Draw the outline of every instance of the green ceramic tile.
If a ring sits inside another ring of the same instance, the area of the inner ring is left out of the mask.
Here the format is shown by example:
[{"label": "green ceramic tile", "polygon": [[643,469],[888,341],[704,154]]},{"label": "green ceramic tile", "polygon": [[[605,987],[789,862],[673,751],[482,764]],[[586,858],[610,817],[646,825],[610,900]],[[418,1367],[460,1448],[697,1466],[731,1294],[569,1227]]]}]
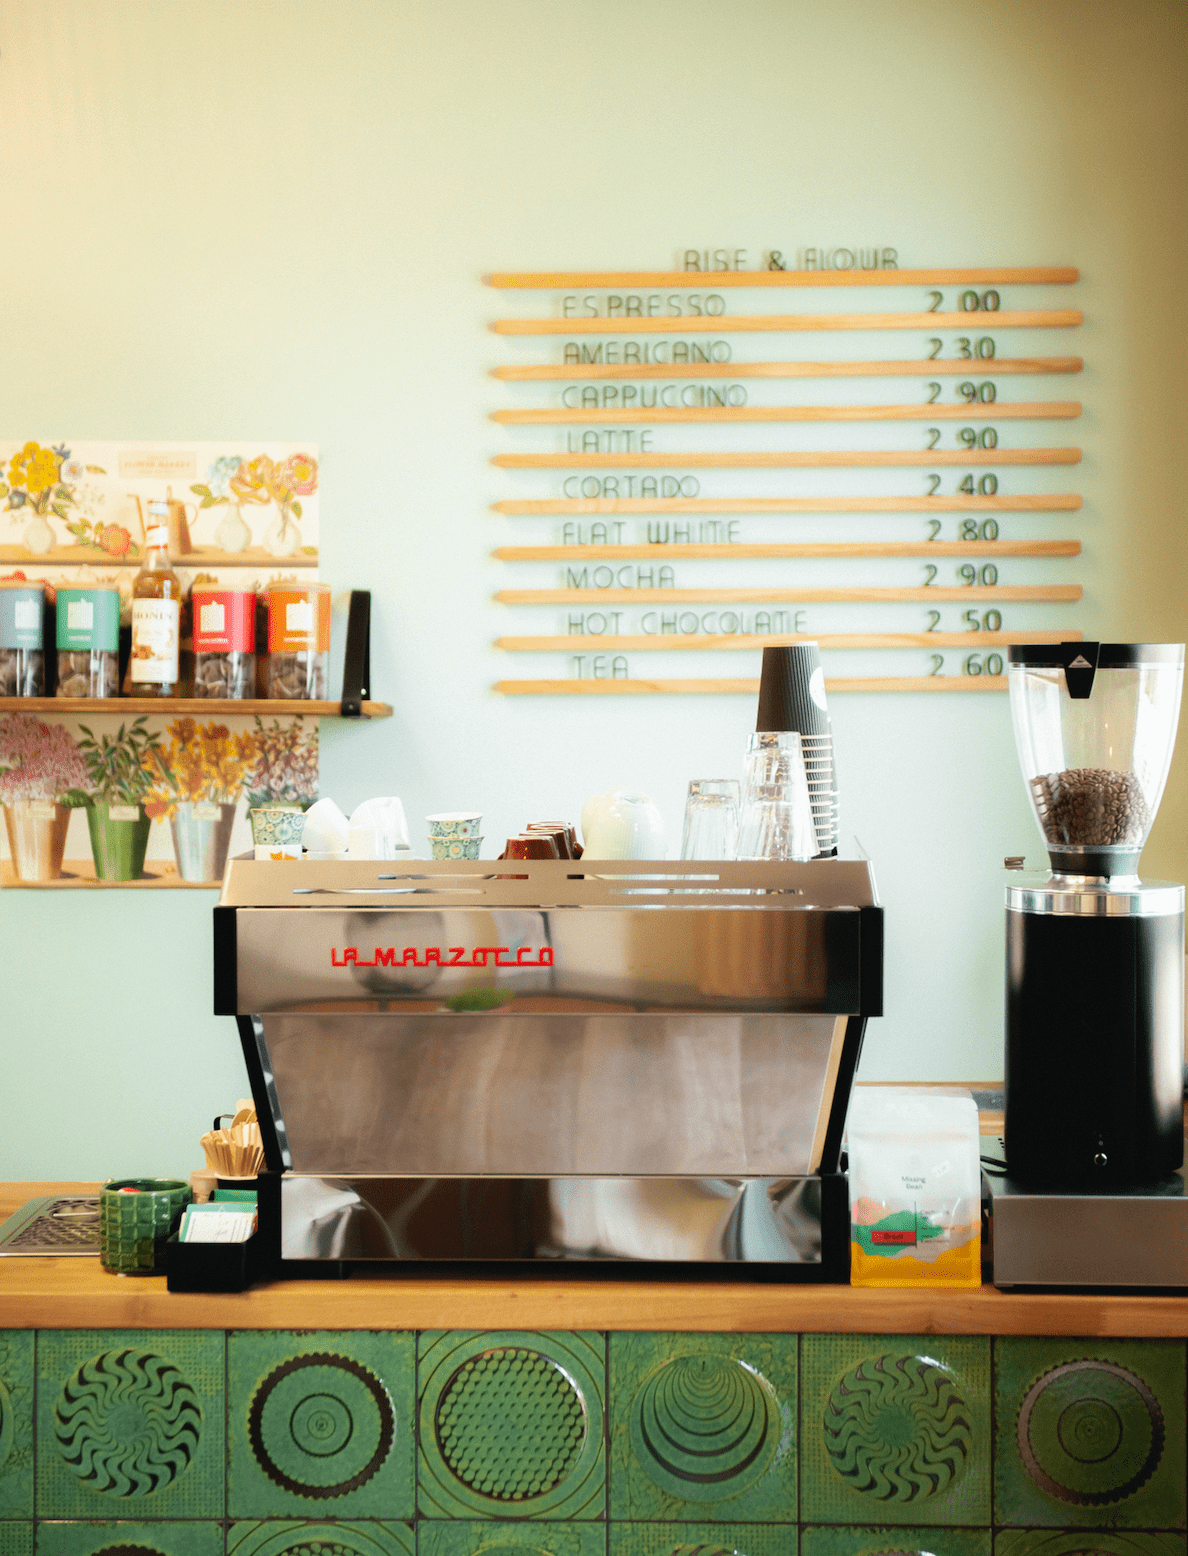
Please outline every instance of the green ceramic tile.
[{"label": "green ceramic tile", "polygon": [[32,1522],[16,1522],[2,1521],[0,1525],[0,1556],[33,1556],[34,1538],[34,1527]]},{"label": "green ceramic tile", "polygon": [[412,1528],[406,1523],[379,1520],[363,1522],[299,1520],[265,1521],[232,1522],[227,1533],[227,1556],[414,1556],[415,1542]]},{"label": "green ceramic tile", "polygon": [[229,1426],[228,1513],[236,1518],[321,1514],[353,1518],[411,1519],[414,1509],[414,1336],[407,1332],[240,1332],[228,1335]]},{"label": "green ceramic tile", "polygon": [[535,1520],[520,1522],[488,1520],[477,1522],[421,1520],[418,1525],[419,1556],[606,1556],[606,1527],[600,1523],[551,1523]]},{"label": "green ceramic tile", "polygon": [[31,1518],[34,1511],[33,1435],[34,1332],[27,1330],[0,1330],[0,1520]]},{"label": "green ceramic tile", "polygon": [[801,1517],[806,1523],[988,1526],[990,1522],[991,1409],[990,1404],[990,1340],[982,1337],[804,1335],[801,1353]]},{"label": "green ceramic tile", "polygon": [[222,1517],[224,1508],[224,1337],[221,1332],[76,1330],[39,1332],[37,1351],[38,1392],[36,1505],[39,1517],[89,1519],[117,1514],[190,1519]]},{"label": "green ceramic tile", "polygon": [[782,1335],[613,1334],[610,1338],[611,1422],[610,1515],[613,1520],[659,1520],[702,1523],[795,1522],[797,1515],[796,1407],[797,1392],[797,1336]]},{"label": "green ceramic tile", "polygon": [[1186,1511],[1185,1350],[1183,1341],[1007,1338],[996,1341],[996,1406],[995,1519],[1000,1525],[1184,1528]]},{"label": "green ceramic tile", "polygon": [[100,1522],[44,1521],[37,1525],[36,1556],[222,1556],[224,1545],[223,1526],[217,1522],[148,1522],[134,1521]]},{"label": "green ceramic tile", "polygon": [[423,1332],[419,1344],[419,1401],[418,1511],[429,1518],[601,1518],[605,1510],[604,1406],[605,1342],[601,1335],[571,1332],[450,1332]]},{"label": "green ceramic tile", "polygon": [[716,1525],[625,1522],[609,1525],[609,1556],[797,1556],[797,1527],[793,1524]]},{"label": "green ceramic tile", "polygon": [[1006,1529],[997,1532],[994,1543],[994,1556],[1085,1556],[1088,1546],[1096,1556],[1185,1556],[1186,1542],[1184,1535],[1170,1532],[1107,1531],[1095,1530],[1088,1541],[1083,1531]]},{"label": "green ceramic tile", "polygon": [[987,1529],[884,1527],[804,1526],[801,1531],[800,1556],[991,1556],[991,1531]]}]

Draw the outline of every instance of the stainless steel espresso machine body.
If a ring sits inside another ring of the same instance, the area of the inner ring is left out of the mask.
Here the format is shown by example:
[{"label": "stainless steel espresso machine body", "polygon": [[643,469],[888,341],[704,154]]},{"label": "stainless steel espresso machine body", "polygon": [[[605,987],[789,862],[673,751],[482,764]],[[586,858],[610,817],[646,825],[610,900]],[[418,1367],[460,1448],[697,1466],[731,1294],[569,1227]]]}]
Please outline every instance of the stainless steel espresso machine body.
[{"label": "stainless steel espresso machine body", "polygon": [[231,860],[215,918],[215,1013],[236,1015],[265,1143],[267,1172],[261,1180],[261,1227],[283,1264],[309,1260],[621,1260],[770,1263],[803,1278],[846,1278],[849,1216],[838,1164],[845,1113],[867,1018],[882,1011],[882,916],[867,863],[827,859],[802,864],[606,861],[516,861],[515,868],[467,863],[346,864]]},{"label": "stainless steel espresso machine body", "polygon": [[1010,648],[1011,714],[1024,778],[1052,867],[1046,875],[1009,874],[1006,894],[1005,1182],[995,1186],[995,1281],[1008,1284],[1188,1284],[1188,1219],[1162,1262],[1149,1247],[1137,1251],[1117,1229],[1142,1224],[1140,1200],[1151,1197],[1156,1215],[1188,1215],[1179,1169],[1183,1163],[1184,887],[1138,879],[1139,858],[1161,799],[1174,747],[1183,679],[1183,644],[1068,643]]}]

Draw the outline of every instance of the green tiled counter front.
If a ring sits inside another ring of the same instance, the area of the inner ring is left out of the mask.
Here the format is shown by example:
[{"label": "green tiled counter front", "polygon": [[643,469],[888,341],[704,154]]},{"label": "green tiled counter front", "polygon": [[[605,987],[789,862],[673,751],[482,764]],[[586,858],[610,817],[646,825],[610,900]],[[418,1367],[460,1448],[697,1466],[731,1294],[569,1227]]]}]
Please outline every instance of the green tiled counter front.
[{"label": "green tiled counter front", "polygon": [[0,1556],[839,1556],[1188,1556],[1188,1457],[1185,1341],[873,1334],[668,1333],[537,1330],[57,1330],[0,1330]]}]

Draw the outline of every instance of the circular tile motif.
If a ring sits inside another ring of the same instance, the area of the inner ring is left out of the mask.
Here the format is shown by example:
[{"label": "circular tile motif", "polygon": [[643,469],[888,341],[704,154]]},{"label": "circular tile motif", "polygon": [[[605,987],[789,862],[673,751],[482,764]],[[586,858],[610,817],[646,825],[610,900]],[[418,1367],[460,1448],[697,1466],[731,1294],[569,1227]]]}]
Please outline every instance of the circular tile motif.
[{"label": "circular tile motif", "polygon": [[825,1445],[831,1464],[851,1488],[878,1501],[904,1504],[923,1501],[947,1489],[963,1472],[972,1448],[971,1414],[949,1370],[921,1356],[889,1354],[860,1362],[836,1383],[826,1402],[823,1424]]},{"label": "circular tile motif", "polygon": [[130,1543],[119,1543],[100,1548],[93,1556],[165,1556],[158,1548]]},{"label": "circular tile motif", "polygon": [[576,1467],[586,1440],[586,1405],[574,1380],[551,1358],[528,1349],[498,1347],[471,1357],[454,1373],[439,1396],[434,1424],[437,1445],[448,1470],[473,1492],[497,1502],[518,1502],[542,1496],[560,1484]]},{"label": "circular tile motif", "polygon": [[95,1491],[120,1497],[144,1496],[160,1491],[185,1471],[196,1453],[202,1428],[202,1411],[196,1391],[175,1364],[150,1351],[127,1348],[105,1352],[84,1363],[66,1383],[54,1410],[54,1432],[65,1464]]},{"label": "circular tile motif", "polygon": [[381,1378],[353,1358],[331,1353],[312,1353],[287,1359],[262,1381],[253,1395],[248,1418],[248,1439],[257,1463],[274,1483],[295,1495],[321,1500],[342,1496],[361,1487],[377,1473],[391,1450],[396,1424],[391,1400]]},{"label": "circular tile motif", "polygon": [[1104,1361],[1087,1359],[1062,1364],[1041,1376],[1028,1390],[1017,1420],[1017,1441],[1025,1470],[1042,1489],[1062,1501],[1082,1506],[1108,1505],[1126,1499],[1150,1479],[1162,1456],[1165,1438],[1163,1412],[1154,1394],[1142,1379],[1124,1367]]},{"label": "circular tile motif", "polygon": [[671,1359],[645,1382],[632,1402],[631,1443],[641,1467],[661,1489],[683,1499],[710,1500],[733,1496],[750,1486],[766,1472],[780,1440],[779,1410],[772,1390],[754,1371],[729,1356],[704,1353]]}]

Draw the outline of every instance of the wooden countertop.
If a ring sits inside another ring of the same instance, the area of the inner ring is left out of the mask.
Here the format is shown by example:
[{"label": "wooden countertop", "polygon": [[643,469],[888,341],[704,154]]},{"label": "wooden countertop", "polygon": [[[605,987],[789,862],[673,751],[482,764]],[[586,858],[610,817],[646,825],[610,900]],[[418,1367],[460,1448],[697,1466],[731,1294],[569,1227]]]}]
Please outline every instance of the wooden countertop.
[{"label": "wooden countertop", "polygon": [[[622,1278],[579,1279],[550,1270],[514,1278],[364,1275],[335,1279],[276,1282],[236,1295],[170,1294],[162,1277],[119,1277],[103,1271],[97,1259],[0,1257],[0,1328],[507,1329],[553,1329],[1112,1336],[1188,1337],[1188,1299],[1172,1296],[1043,1295],[999,1292],[994,1287],[951,1292],[922,1289],[886,1291],[838,1286]],[[33,1196],[98,1191],[95,1183],[0,1183],[0,1222]]]}]

